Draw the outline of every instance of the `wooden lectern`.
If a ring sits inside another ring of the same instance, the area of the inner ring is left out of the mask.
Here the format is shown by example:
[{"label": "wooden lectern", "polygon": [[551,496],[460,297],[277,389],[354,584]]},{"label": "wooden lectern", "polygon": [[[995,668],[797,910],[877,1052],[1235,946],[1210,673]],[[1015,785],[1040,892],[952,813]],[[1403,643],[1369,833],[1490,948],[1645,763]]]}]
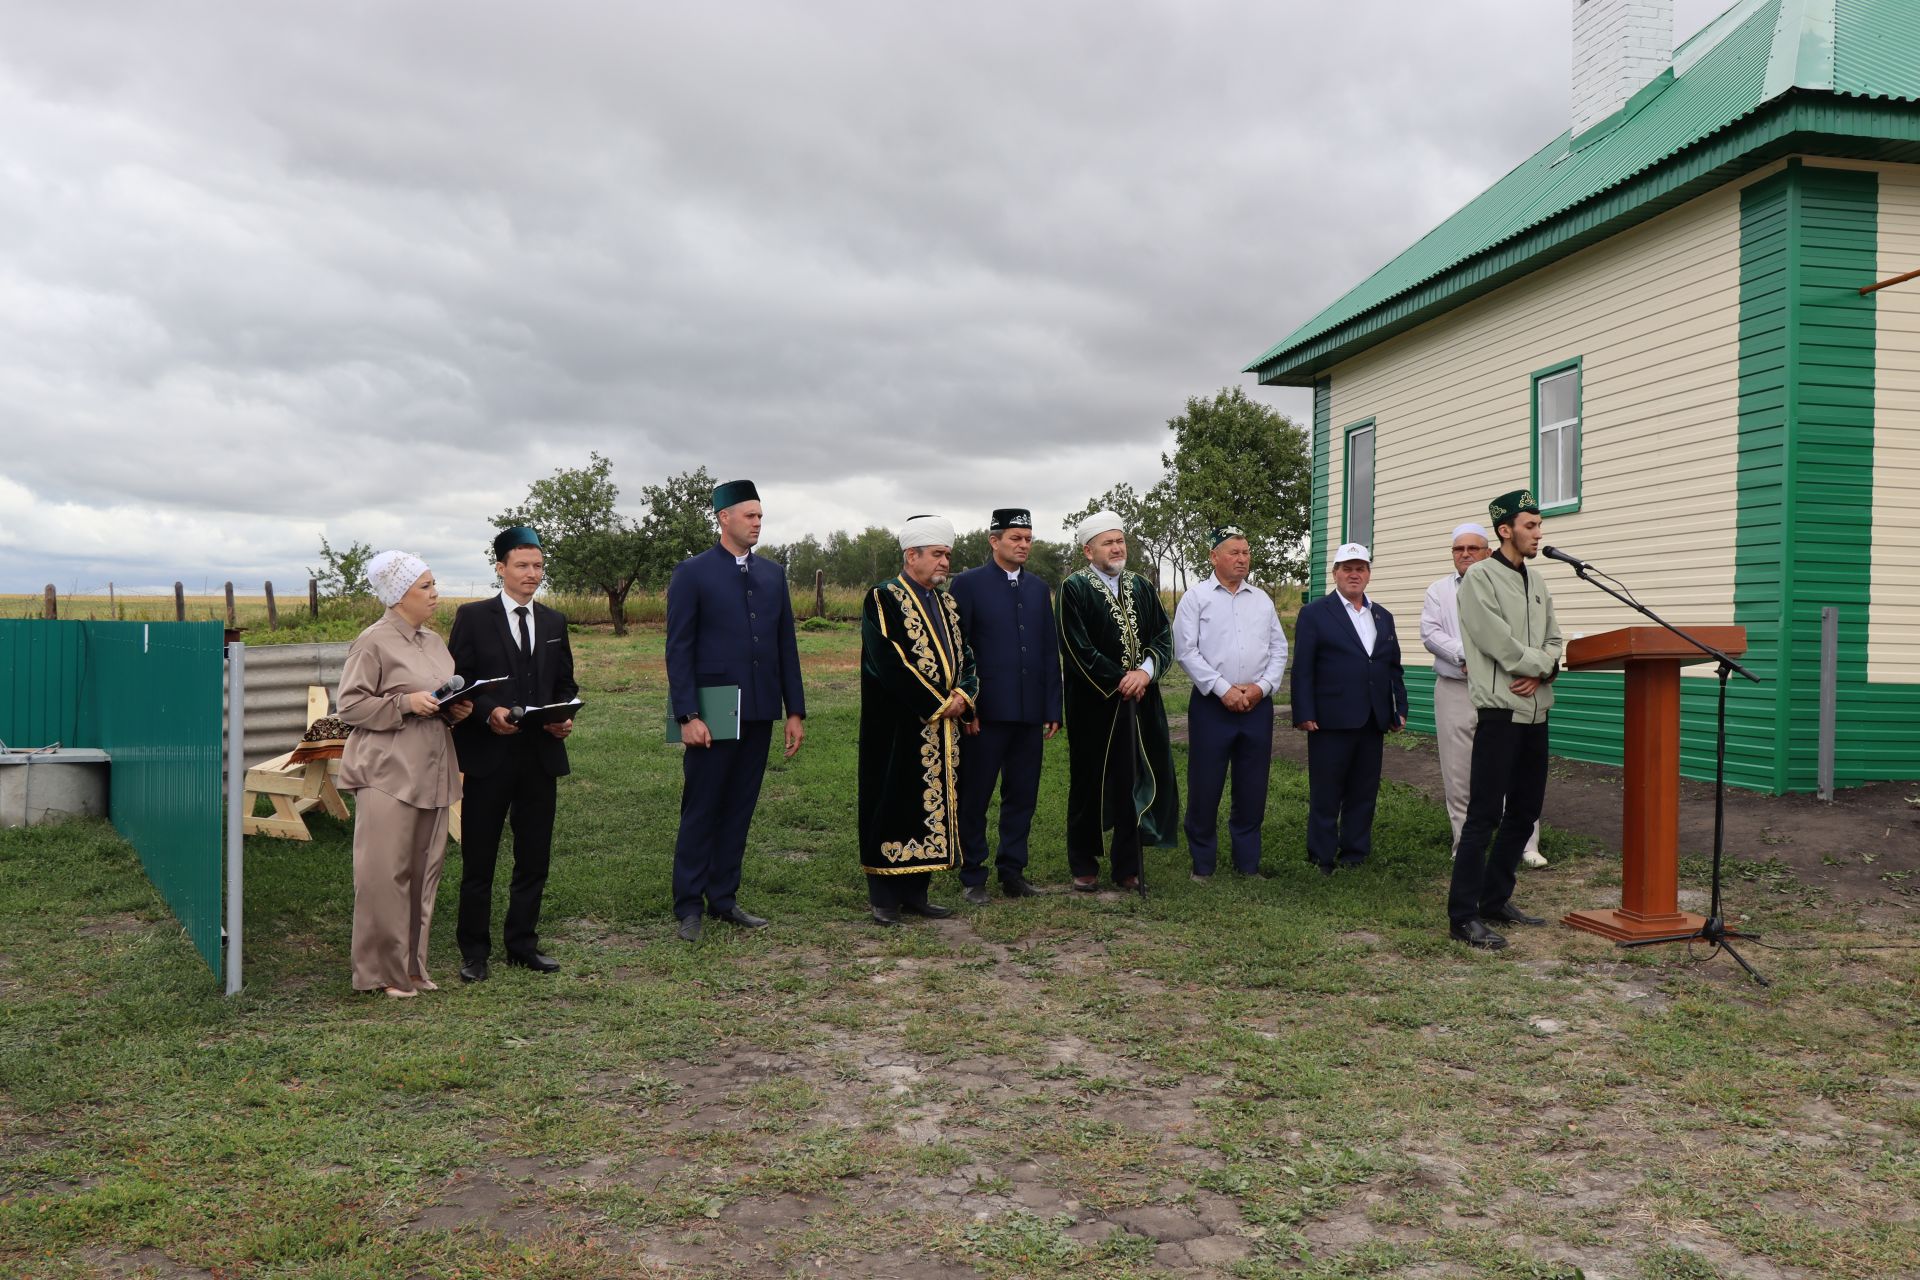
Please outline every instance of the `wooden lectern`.
[{"label": "wooden lectern", "polygon": [[[1678,911],[1677,886],[1681,666],[1715,660],[1664,628],[1637,625],[1571,641],[1566,650],[1568,670],[1625,670],[1622,905],[1618,910],[1578,911],[1563,917],[1564,924],[1618,941],[1663,937],[1701,928],[1704,917]],[[1740,625],[1692,628],[1701,641],[1735,658],[1745,652],[1746,632]]]}]

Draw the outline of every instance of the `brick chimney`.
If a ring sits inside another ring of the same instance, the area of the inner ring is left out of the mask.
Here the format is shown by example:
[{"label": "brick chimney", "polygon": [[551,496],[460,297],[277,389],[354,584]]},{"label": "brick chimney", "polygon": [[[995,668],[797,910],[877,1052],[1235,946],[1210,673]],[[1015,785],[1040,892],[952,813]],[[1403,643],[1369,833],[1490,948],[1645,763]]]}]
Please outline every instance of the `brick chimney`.
[{"label": "brick chimney", "polygon": [[1630,97],[1671,65],[1673,53],[1673,0],[1572,0],[1572,136],[1576,138],[1623,107]]}]

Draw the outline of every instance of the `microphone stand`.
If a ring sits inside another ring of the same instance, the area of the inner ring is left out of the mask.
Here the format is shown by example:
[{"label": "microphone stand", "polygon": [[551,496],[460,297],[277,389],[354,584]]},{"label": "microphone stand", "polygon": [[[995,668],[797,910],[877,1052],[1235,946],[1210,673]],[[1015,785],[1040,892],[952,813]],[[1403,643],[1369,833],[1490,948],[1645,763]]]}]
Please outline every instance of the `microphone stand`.
[{"label": "microphone stand", "polygon": [[1571,564],[1578,578],[1610,595],[1716,661],[1718,678],[1715,791],[1711,895],[1708,917],[1698,929],[1682,933],[1619,942],[1615,945],[1628,950],[1675,942],[1704,941],[1729,955],[1754,981],[1763,986],[1772,985],[1731,945],[1732,938],[1755,938],[1759,935],[1728,929],[1722,917],[1722,874],[1724,843],[1724,811],[1727,689],[1730,675],[1736,673],[1758,684],[1759,678],[1728,655],[1672,624],[1633,597],[1629,589],[1616,590],[1590,575],[1610,576],[1582,562],[1562,561]]}]

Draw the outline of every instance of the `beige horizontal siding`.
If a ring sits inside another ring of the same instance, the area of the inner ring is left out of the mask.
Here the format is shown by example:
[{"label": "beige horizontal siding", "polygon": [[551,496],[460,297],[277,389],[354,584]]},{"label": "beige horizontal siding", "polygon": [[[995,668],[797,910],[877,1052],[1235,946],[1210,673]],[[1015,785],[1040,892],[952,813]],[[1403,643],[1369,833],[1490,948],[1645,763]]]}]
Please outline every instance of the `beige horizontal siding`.
[{"label": "beige horizontal siding", "polygon": [[[1368,417],[1376,419],[1375,566],[1371,594],[1400,618],[1403,636],[1414,634],[1425,587],[1450,569],[1448,534],[1461,520],[1485,520],[1490,497],[1530,483],[1530,375],[1538,369],[1582,357],[1582,509],[1548,521],[1547,539],[1627,580],[1642,601],[1678,622],[1732,623],[1737,491],[1735,448],[1738,396],[1739,193],[1725,187],[1497,291],[1338,366],[1332,376],[1331,535],[1338,540],[1344,509],[1344,427]],[[1566,633],[1592,633],[1643,621],[1558,565],[1543,561]],[[1404,646],[1412,663],[1430,661],[1415,639]]]},{"label": "beige horizontal siding", "polygon": [[[1877,327],[1871,601],[1868,634],[1868,682],[1920,684],[1920,279],[1876,293]],[[1880,171],[1879,274],[1884,279],[1920,268],[1920,171],[1908,166],[1887,166]]]}]

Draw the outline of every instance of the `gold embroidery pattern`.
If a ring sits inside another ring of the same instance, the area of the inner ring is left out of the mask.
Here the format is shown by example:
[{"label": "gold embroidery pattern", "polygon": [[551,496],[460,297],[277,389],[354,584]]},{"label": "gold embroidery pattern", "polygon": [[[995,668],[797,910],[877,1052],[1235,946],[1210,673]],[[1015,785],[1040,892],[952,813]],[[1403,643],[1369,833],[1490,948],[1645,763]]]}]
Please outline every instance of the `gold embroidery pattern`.
[{"label": "gold embroidery pattern", "polygon": [[[921,727],[921,757],[926,838],[903,841],[882,841],[879,853],[896,867],[870,870],[881,874],[951,868],[957,864],[957,791],[958,738],[953,720],[938,716]],[[911,665],[934,693],[951,682],[916,600],[896,578],[884,584],[899,609],[912,656]],[[941,602],[951,637],[959,637],[957,608],[949,597],[941,596]]]},{"label": "gold embroidery pattern", "polygon": [[[1108,588],[1106,581],[1090,566],[1080,572],[1105,602],[1121,634],[1123,653],[1122,670],[1131,671],[1141,666],[1142,655],[1136,619],[1134,615],[1133,580],[1135,575],[1123,569],[1120,578],[1120,591],[1116,593]],[[1125,596],[1125,605],[1121,601],[1121,596]]]}]

